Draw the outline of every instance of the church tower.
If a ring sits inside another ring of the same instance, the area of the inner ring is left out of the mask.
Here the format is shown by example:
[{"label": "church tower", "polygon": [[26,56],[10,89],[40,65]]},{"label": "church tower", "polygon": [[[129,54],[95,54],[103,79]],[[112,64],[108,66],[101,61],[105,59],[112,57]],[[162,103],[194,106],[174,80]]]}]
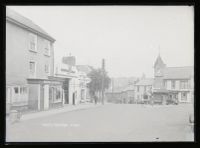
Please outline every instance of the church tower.
[{"label": "church tower", "polygon": [[164,73],[164,69],[166,68],[166,63],[165,65],[161,57],[160,58],[160,53],[157,58],[155,63],[154,64],[154,77],[162,77]]},{"label": "church tower", "polygon": [[161,54],[159,54],[154,64],[154,88],[160,89],[164,88],[163,82],[164,70],[166,67],[166,65],[163,61],[160,55]]}]

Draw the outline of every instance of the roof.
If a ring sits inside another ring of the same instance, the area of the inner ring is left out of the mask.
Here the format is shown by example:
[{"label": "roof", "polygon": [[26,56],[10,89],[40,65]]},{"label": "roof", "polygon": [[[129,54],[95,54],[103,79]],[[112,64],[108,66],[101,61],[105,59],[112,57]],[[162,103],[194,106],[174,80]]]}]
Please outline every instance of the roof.
[{"label": "roof", "polygon": [[144,78],[146,79],[142,79],[134,85],[137,85],[135,86],[142,85],[153,85],[154,79],[152,78]]},{"label": "roof", "polygon": [[34,23],[34,22],[27,18],[12,10],[8,8],[6,8],[6,20],[7,20],[20,26],[27,29],[31,30],[32,32],[36,32],[42,36],[45,37],[51,41],[55,42],[54,41],[56,40],[52,37],[45,31],[40,27]]},{"label": "roof", "polygon": [[170,92],[166,89],[155,89],[154,88],[153,93],[167,93]]},{"label": "roof", "polygon": [[154,69],[157,64],[161,65],[165,65],[163,61],[160,56],[159,54],[158,56],[155,63],[154,64]]},{"label": "roof", "polygon": [[135,88],[135,86],[134,85],[130,85],[126,87],[123,91],[125,91],[134,90]]},{"label": "roof", "polygon": [[184,67],[166,67],[164,70],[164,77],[162,78],[167,79],[188,79],[192,77],[193,75],[194,77],[194,67],[192,66],[188,66]]},{"label": "roof", "polygon": [[92,71],[92,67],[87,65],[78,65],[76,66],[78,71],[81,71],[86,73],[87,74],[91,72]]}]

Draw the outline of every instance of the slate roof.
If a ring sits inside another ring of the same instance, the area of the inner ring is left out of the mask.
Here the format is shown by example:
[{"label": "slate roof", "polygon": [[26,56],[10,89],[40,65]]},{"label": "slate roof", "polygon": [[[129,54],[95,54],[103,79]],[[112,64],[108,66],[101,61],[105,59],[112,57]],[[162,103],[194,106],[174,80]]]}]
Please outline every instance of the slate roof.
[{"label": "slate roof", "polygon": [[159,54],[158,56],[155,63],[154,64],[154,69],[157,64],[164,65],[165,65],[161,57],[160,56]]},{"label": "slate roof", "polygon": [[125,91],[134,90],[135,88],[135,86],[134,85],[130,85],[126,87],[123,91]]},{"label": "slate roof", "polygon": [[194,67],[192,66],[187,66],[185,67],[166,67],[164,70],[164,77],[162,78],[167,79],[190,79],[193,75],[194,77]]},{"label": "slate roof", "polygon": [[6,8],[6,19],[13,22],[14,23],[21,26],[22,27],[28,29],[32,31],[34,31],[40,34],[41,35],[42,35],[48,39],[52,41],[54,41],[56,40],[52,37],[45,31],[40,27],[34,23],[34,22],[27,18],[12,10],[8,8]]},{"label": "slate roof", "polygon": [[137,85],[135,86],[142,85],[153,85],[154,79],[152,78],[144,78],[146,79],[142,79],[134,85]]}]

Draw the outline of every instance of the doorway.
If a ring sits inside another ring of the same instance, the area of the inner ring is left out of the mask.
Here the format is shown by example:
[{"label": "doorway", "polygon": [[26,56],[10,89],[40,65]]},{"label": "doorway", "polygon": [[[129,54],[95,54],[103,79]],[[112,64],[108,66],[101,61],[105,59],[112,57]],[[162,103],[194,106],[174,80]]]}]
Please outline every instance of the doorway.
[{"label": "doorway", "polygon": [[75,93],[73,93],[73,105],[75,105]]},{"label": "doorway", "polygon": [[69,104],[69,79],[65,79],[64,84],[63,82],[64,95],[65,99],[64,102],[65,104]]}]

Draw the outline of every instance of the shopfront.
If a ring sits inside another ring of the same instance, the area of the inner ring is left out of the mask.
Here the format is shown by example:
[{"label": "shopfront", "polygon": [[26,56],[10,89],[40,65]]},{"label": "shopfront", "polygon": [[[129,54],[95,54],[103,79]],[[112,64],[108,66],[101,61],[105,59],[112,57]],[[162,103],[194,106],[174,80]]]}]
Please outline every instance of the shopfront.
[{"label": "shopfront", "polygon": [[63,83],[62,84],[62,80],[54,79],[28,79],[29,87],[29,101],[28,106],[33,110],[47,110],[54,107],[60,107],[63,105],[64,97],[64,91],[62,87]]},{"label": "shopfront", "polygon": [[63,105],[64,97],[64,92],[61,85],[50,85],[49,88],[49,106],[50,108],[54,107],[58,107]]}]

